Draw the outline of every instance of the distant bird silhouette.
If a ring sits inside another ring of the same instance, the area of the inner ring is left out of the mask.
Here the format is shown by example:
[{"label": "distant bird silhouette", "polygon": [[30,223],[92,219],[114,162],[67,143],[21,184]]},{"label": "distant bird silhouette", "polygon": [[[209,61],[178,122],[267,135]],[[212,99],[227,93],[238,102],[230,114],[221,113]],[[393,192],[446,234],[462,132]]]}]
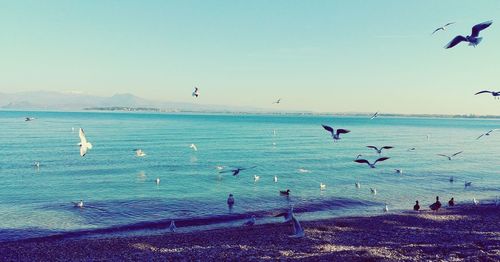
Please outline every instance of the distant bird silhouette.
[{"label": "distant bird silhouette", "polygon": [[403,169],[395,169],[395,171],[397,174],[401,174],[402,175],[403,173]]},{"label": "distant bird silhouette", "polygon": [[493,129],[491,130],[490,130],[487,132],[483,134],[482,134],[478,137],[475,139],[477,140],[484,136],[488,136],[493,132],[498,130],[500,129]]},{"label": "distant bird silhouette", "polygon": [[385,212],[389,212],[389,209],[387,204],[385,204],[383,211]]},{"label": "distant bird silhouette", "polygon": [[447,27],[455,23],[456,22],[452,22],[445,24],[445,25],[434,30],[432,34],[436,33],[436,32],[441,30],[445,31]]},{"label": "distant bird silhouette", "polygon": [[452,175],[449,180],[450,183],[453,183],[454,182],[454,178]]},{"label": "distant bird silhouette", "polygon": [[417,149],[414,147],[410,148],[406,151],[414,151]]},{"label": "distant bird silhouette", "polygon": [[355,187],[359,189],[360,187],[360,183],[359,182],[355,182]]},{"label": "distant bird silhouette", "polygon": [[377,112],[373,114],[370,118],[370,120],[372,120],[377,117],[378,117],[379,112],[377,110]]},{"label": "distant bird silhouette", "polygon": [[247,226],[251,226],[255,225],[256,221],[256,216],[254,215],[252,215],[250,219],[242,225]]},{"label": "distant bird silhouette", "polygon": [[280,195],[287,196],[289,196],[291,191],[288,189],[285,191],[280,191]]},{"label": "distant bird silhouette", "polygon": [[448,201],[448,205],[451,207],[455,205],[454,198],[453,197]]},{"label": "distant bird silhouette", "polygon": [[247,168],[237,168],[229,170],[221,171],[218,173],[232,173],[233,177],[234,176],[238,175],[241,171],[251,169],[257,167],[255,166]]},{"label": "distant bird silhouette", "polygon": [[228,206],[232,207],[235,203],[235,202],[234,198],[232,194],[229,194],[229,196],[227,200],[227,202]]},{"label": "distant bird silhouette", "polygon": [[172,220],[170,225],[169,228],[170,232],[176,232],[177,228],[175,224],[175,222],[176,221]]},{"label": "distant bird silhouette", "polygon": [[383,149],[391,149],[394,147],[390,146],[384,146],[380,148],[380,149],[374,146],[366,146],[366,147],[374,149],[378,154],[381,154]]},{"label": "distant bird silhouette", "polygon": [[199,89],[197,87],[193,87],[195,88],[192,94],[193,97],[199,97]]},{"label": "distant bird silhouette", "polygon": [[417,199],[416,203],[413,208],[414,211],[419,211],[420,207],[419,202]]},{"label": "distant bird silhouette", "polygon": [[497,92],[493,91],[484,90],[476,93],[474,94],[476,95],[486,93],[490,93],[493,97],[495,99],[500,99],[500,91],[495,91]]},{"label": "distant bird silhouette", "polygon": [[275,104],[280,104],[280,103],[282,99],[280,98],[274,102],[272,103]]},{"label": "distant bird silhouette", "polygon": [[326,185],[322,183],[320,183],[320,190],[322,191],[326,189]]},{"label": "distant bird silhouette", "polygon": [[370,188],[371,193],[374,195],[378,194],[377,193],[377,190],[374,188]]},{"label": "distant bird silhouette", "polygon": [[439,198],[440,197],[436,196],[436,202],[429,206],[431,210],[436,211],[438,211],[441,207],[442,205],[440,201],[439,202]]},{"label": "distant bird silhouette", "polygon": [[464,151],[460,151],[460,152],[455,153],[450,156],[442,154],[438,154],[436,155],[444,157],[449,158],[447,159],[451,161],[453,157],[454,157],[462,153]]},{"label": "distant bird silhouette", "polygon": [[464,184],[465,189],[466,188],[471,186],[472,182],[467,182],[467,180]]},{"label": "distant bird silhouette", "polygon": [[358,154],[356,158],[357,159],[358,159],[363,155],[359,154]]},{"label": "distant bird silhouette", "polygon": [[354,160],[354,162],[361,163],[365,163],[371,168],[375,168],[375,164],[378,162],[381,162],[391,158],[387,157],[380,157],[382,158],[378,158],[374,163],[370,163],[369,161],[364,159],[360,159]]},{"label": "distant bird silhouette", "polygon": [[489,27],[493,22],[492,21],[488,21],[476,25],[472,27],[472,31],[470,36],[465,37],[461,35],[456,36],[456,37],[449,42],[445,47],[446,49],[451,48],[462,42],[468,42],[470,46],[477,46],[482,40],[481,36],[479,38],[479,33],[483,30]]},{"label": "distant bird silhouette", "polygon": [[340,139],[340,134],[346,134],[350,132],[349,130],[343,129],[337,129],[335,133],[335,130],[331,127],[326,125],[322,125],[324,129],[331,133],[333,140],[335,141]]},{"label": "distant bird silhouette", "polygon": [[32,117],[25,117],[25,121],[32,121],[36,119]]}]

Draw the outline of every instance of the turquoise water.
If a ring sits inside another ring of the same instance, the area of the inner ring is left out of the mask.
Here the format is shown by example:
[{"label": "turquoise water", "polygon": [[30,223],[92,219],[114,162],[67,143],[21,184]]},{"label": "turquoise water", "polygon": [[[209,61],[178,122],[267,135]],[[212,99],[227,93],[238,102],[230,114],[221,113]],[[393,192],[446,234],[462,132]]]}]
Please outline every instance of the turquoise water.
[{"label": "turquoise water", "polygon": [[[453,195],[458,202],[469,203],[472,198],[490,199],[500,194],[500,132],[477,140],[477,136],[491,129],[500,128],[500,120],[474,119],[379,118],[370,120],[366,117],[230,115],[192,115],[176,114],[29,112],[0,111],[0,241],[53,235],[57,233],[107,230],[158,229],[167,227],[171,219],[175,219],[180,227],[201,226],[221,222],[231,226],[254,213],[261,222],[270,213],[293,204],[301,220],[337,216],[376,214],[381,213],[385,202],[394,211],[410,209],[417,198],[425,208],[438,194],[445,203]],[[359,153],[371,161],[379,156],[366,145],[390,145],[396,147],[381,154],[392,158],[377,164],[376,170],[352,161]],[[84,128],[88,139],[95,147],[84,157],[79,157],[78,127]],[[320,125],[325,124],[352,130],[336,143]],[[239,167],[257,166],[234,177],[229,174],[218,174],[216,166]],[[227,209],[226,200],[229,193],[235,194],[236,204],[232,210]],[[450,161],[435,154],[450,154],[463,150],[462,154]],[[85,209],[74,208],[71,201],[85,200]],[[142,148],[147,155],[142,158],[135,157],[134,148]],[[280,196],[279,190],[291,189],[291,198]],[[378,195],[371,195],[369,187],[377,188]],[[464,181],[472,181],[471,188],[464,188]],[[320,192],[319,183],[327,184],[326,190]],[[403,176],[394,172],[395,168],[403,168]],[[35,121],[25,122],[25,116],[35,117]],[[193,142],[199,149],[195,152],[189,147]],[[35,161],[41,162],[39,169],[32,166]],[[299,168],[308,169],[310,173],[300,173]],[[455,183],[448,182],[450,176],[455,176]],[[361,189],[354,186],[356,181],[361,182]],[[254,182],[254,175],[260,176],[260,181]],[[161,180],[159,186],[154,182],[157,177]],[[273,182],[274,175],[278,177],[278,183]]]}]

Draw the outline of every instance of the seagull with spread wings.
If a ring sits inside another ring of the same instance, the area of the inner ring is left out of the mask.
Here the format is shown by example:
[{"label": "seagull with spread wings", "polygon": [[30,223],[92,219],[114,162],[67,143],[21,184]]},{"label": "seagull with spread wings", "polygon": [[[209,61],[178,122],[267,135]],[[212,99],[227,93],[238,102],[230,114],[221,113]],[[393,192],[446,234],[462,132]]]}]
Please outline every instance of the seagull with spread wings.
[{"label": "seagull with spread wings", "polygon": [[464,151],[460,151],[460,152],[455,153],[450,156],[442,154],[438,154],[436,155],[444,157],[449,158],[447,159],[451,161],[453,157],[454,157],[462,153]]},{"label": "seagull with spread wings", "polygon": [[374,163],[370,163],[368,160],[364,159],[357,159],[353,161],[359,163],[364,163],[368,165],[371,168],[375,168],[375,164],[378,162],[381,162],[386,160],[390,158],[388,157],[381,157],[383,158],[378,158]]},{"label": "seagull with spread wings", "polygon": [[475,93],[475,95],[486,93],[490,93],[493,97],[495,99],[500,99],[500,91],[492,91],[485,90]]},{"label": "seagull with spread wings", "polygon": [[462,42],[468,42],[470,46],[476,46],[482,41],[482,37],[479,37],[479,33],[483,30],[489,27],[493,22],[494,21],[488,21],[476,25],[472,27],[472,31],[470,36],[465,37],[461,35],[456,36],[456,37],[449,42],[445,47],[447,49],[451,48],[457,45]]},{"label": "seagull with spread wings", "polygon": [[257,166],[252,166],[254,167],[244,168],[237,168],[229,170],[221,171],[218,173],[232,173],[233,177],[234,176],[238,175],[241,171],[254,168]]},{"label": "seagull with spread wings", "polygon": [[79,131],[80,143],[78,144],[80,147],[80,154],[82,157],[86,155],[87,151],[87,150],[92,149],[92,145],[91,143],[87,141],[85,134],[82,128],[80,128]]},{"label": "seagull with spread wings", "polygon": [[378,154],[381,154],[383,149],[391,149],[394,147],[390,146],[384,146],[380,148],[380,149],[374,146],[366,146],[366,147],[374,149]]},{"label": "seagull with spread wings", "polygon": [[336,131],[331,127],[326,125],[322,125],[324,129],[331,133],[333,140],[335,141],[340,139],[340,134],[346,134],[350,132],[349,130],[343,129],[337,129]]},{"label": "seagull with spread wings", "polygon": [[490,130],[487,132],[483,134],[482,134],[478,137],[475,139],[477,140],[484,136],[489,136],[492,132],[500,130],[498,129],[493,129],[491,130]]},{"label": "seagull with spread wings", "polygon": [[445,24],[445,25],[434,30],[432,34],[436,33],[436,32],[441,30],[445,31],[447,27],[455,23],[456,22],[452,22]]}]

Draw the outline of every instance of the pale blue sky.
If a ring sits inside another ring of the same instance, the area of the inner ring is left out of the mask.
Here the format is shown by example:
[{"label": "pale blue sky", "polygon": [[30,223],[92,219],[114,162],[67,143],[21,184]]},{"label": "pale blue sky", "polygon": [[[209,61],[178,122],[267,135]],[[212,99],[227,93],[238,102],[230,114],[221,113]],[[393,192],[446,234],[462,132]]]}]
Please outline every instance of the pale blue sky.
[{"label": "pale blue sky", "polygon": [[[35,90],[76,91],[106,96],[116,93],[131,93],[145,98],[171,101],[190,102],[194,100],[190,95],[195,85],[200,87],[201,95],[196,103],[236,105],[272,108],[271,102],[280,96],[284,99],[281,108],[289,110],[308,110],[328,112],[369,112],[374,111],[402,113],[457,113],[500,114],[500,102],[489,96],[473,96],[475,92],[483,89],[500,90],[500,1],[352,1],[290,1],[234,1],[186,1],[91,1],[37,1],[0,1],[0,92],[9,92]],[[471,25],[493,19],[493,25],[481,33],[485,40],[475,49],[463,44],[447,51],[442,47],[457,34],[470,34]],[[457,22],[447,31],[429,35],[433,30],[448,22]]]}]

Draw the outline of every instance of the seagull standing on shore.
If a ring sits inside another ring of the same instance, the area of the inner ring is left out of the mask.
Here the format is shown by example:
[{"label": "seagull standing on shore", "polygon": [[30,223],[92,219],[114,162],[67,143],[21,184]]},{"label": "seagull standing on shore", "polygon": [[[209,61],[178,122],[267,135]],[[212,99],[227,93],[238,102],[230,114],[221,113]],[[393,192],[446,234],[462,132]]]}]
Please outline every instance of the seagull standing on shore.
[{"label": "seagull standing on shore", "polygon": [[493,129],[491,130],[490,130],[487,132],[483,134],[482,134],[478,137],[475,139],[477,140],[484,136],[488,136],[493,132],[498,130],[500,129]]},{"label": "seagull standing on shore", "polygon": [[464,41],[469,43],[469,46],[476,46],[482,41],[482,37],[479,37],[479,33],[483,30],[489,27],[493,22],[492,21],[488,21],[476,25],[472,27],[472,31],[470,36],[465,37],[461,35],[456,36],[456,37],[449,42],[445,47],[447,49],[451,48]]},{"label": "seagull standing on shore", "polygon": [[337,129],[335,133],[335,130],[331,127],[326,125],[322,125],[323,128],[329,132],[330,132],[332,137],[334,141],[339,140],[340,140],[340,134],[346,134],[350,132],[349,130],[343,129]]},{"label": "seagull standing on shore", "polygon": [[493,91],[484,90],[476,93],[474,94],[476,95],[484,93],[491,93],[491,95],[492,95],[494,99],[500,99],[500,91],[495,91],[497,92]]},{"label": "seagull standing on shore", "polygon": [[196,87],[194,87],[194,92],[193,90],[192,96],[197,98],[198,96],[199,98],[199,89]]},{"label": "seagull standing on shore", "polygon": [[256,216],[254,215],[252,215],[250,219],[242,225],[247,226],[251,226],[255,225],[256,221]]},{"label": "seagull standing on shore", "polygon": [[368,160],[364,159],[360,159],[354,160],[354,162],[361,163],[365,163],[371,168],[375,168],[375,164],[378,162],[381,162],[391,158],[387,157],[381,157],[383,158],[378,158],[374,163],[370,163]]},{"label": "seagull standing on shore", "polygon": [[383,210],[385,213],[389,212],[389,209],[387,204],[385,204],[385,206]]},{"label": "seagull standing on shore", "polygon": [[438,31],[442,30],[445,31],[447,27],[455,23],[456,22],[452,22],[448,23],[443,26],[438,28],[433,31],[432,35]]},{"label": "seagull standing on shore", "polygon": [[479,201],[474,197],[472,201],[474,202],[472,203],[476,206],[479,205]]},{"label": "seagull standing on shore", "polygon": [[301,238],[305,236],[305,235],[304,231],[299,222],[297,218],[292,214],[291,220],[293,224],[293,229],[294,235],[289,236],[292,238]]},{"label": "seagull standing on shore", "polygon": [[464,151],[460,151],[460,152],[455,153],[450,156],[442,154],[438,154],[436,155],[444,157],[449,158],[447,159],[451,161],[453,157],[454,157],[462,153]]},{"label": "seagull standing on shore", "polygon": [[380,148],[380,149],[374,146],[366,146],[367,148],[371,148],[375,150],[378,154],[381,154],[383,149],[391,149],[395,147],[390,146],[384,146]]},{"label": "seagull standing on shore", "polygon": [[86,155],[87,151],[87,150],[92,149],[92,145],[91,143],[87,141],[84,131],[81,127],[79,130],[80,143],[78,144],[80,147],[80,154],[82,157]]}]

